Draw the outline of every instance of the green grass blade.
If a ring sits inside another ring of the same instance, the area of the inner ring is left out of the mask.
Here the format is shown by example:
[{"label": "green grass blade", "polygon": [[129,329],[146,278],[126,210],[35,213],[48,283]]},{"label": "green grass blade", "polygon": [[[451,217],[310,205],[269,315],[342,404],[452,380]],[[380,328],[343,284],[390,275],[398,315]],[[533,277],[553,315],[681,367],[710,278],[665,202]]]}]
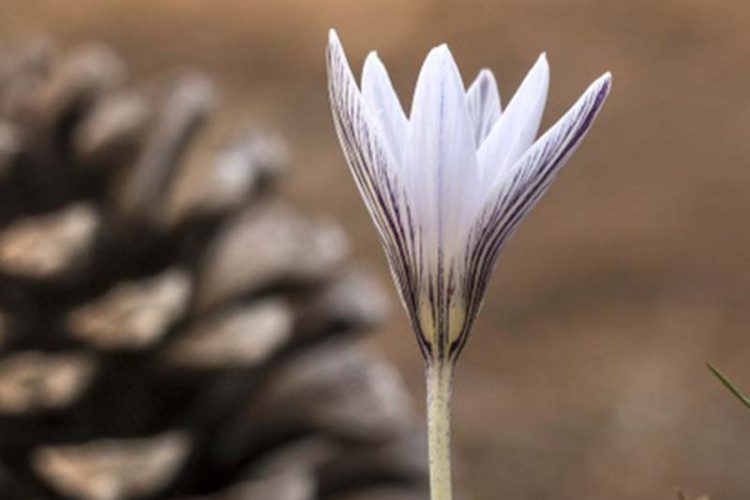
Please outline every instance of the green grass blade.
[{"label": "green grass blade", "polygon": [[750,410],[750,399],[741,392],[719,369],[709,362],[708,361],[707,366],[712,372],[729,391],[738,399]]}]

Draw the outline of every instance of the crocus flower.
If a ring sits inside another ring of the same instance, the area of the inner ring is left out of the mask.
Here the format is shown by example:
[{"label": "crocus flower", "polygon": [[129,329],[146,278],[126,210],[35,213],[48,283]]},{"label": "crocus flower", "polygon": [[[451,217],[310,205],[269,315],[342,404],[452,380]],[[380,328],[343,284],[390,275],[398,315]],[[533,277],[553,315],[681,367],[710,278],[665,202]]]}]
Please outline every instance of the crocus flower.
[{"label": "crocus flower", "polygon": [[557,123],[536,140],[547,94],[549,71],[545,54],[541,55],[503,111],[493,73],[484,68],[466,91],[450,49],[445,44],[431,50],[420,71],[409,117],[403,111],[385,68],[374,51],[369,54],[364,64],[361,86],[356,83],[336,33],[330,31],[328,51],[329,91],[337,133],[353,176],[379,232],[400,296],[420,341],[423,352],[428,358],[455,358],[463,347],[502,247],[585,136],[610,89],[611,77],[609,72],[595,81]]},{"label": "crocus flower", "polygon": [[583,139],[609,92],[612,78],[608,72],[592,83],[574,105],[550,129],[537,138],[548,89],[549,71],[545,54],[540,56],[504,110],[492,71],[482,70],[467,91],[447,45],[432,48],[421,68],[408,118],[400,103],[385,68],[374,51],[366,57],[360,86],[353,75],[335,31],[330,31],[327,55],[330,100],[337,134],[352,173],[381,238],[394,280],[426,361],[428,373],[431,467],[433,498],[450,499],[448,447],[448,395],[450,391],[450,368],[465,344],[500,253],[508,239]]}]

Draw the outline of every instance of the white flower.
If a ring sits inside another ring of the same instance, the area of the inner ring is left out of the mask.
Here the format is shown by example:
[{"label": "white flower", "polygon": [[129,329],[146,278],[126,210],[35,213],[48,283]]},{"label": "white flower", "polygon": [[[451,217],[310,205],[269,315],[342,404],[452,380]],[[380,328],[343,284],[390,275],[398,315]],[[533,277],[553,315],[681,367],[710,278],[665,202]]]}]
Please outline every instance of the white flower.
[{"label": "white flower", "polygon": [[585,135],[610,90],[611,76],[608,72],[593,83],[563,117],[544,134],[536,139],[547,95],[549,71],[545,55],[541,55],[503,111],[493,73],[484,69],[466,91],[453,57],[445,44],[431,50],[419,74],[409,117],[403,111],[385,68],[374,51],[369,54],[364,64],[361,87],[357,85],[335,31],[330,30],[327,54],[330,98],[337,134],[357,185],[381,237],[394,279],[426,360],[454,360],[465,343],[501,249],[513,231],[543,193]]}]

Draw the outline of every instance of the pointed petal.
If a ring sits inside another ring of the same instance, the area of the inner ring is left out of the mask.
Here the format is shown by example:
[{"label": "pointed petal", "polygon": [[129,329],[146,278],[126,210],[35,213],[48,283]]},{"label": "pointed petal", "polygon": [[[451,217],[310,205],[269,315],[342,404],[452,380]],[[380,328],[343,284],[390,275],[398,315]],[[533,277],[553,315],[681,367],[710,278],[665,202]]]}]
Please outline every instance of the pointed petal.
[{"label": "pointed petal", "polygon": [[505,197],[525,214],[547,188],[557,172],[574,152],[589,129],[608,94],[611,87],[611,73],[606,73],[590,85],[574,105],[546,132],[534,144],[503,176],[497,187],[502,201]]},{"label": "pointed petal", "polygon": [[549,68],[545,54],[542,54],[532,68],[480,147],[478,153],[479,168],[485,181],[491,181],[501,172],[514,163],[532,144],[538,131],[546,101],[549,79]]},{"label": "pointed petal", "polygon": [[362,95],[370,111],[370,115],[379,121],[382,133],[397,163],[401,164],[403,157],[403,149],[408,125],[408,121],[402,107],[394,90],[386,69],[375,52],[371,52],[365,60],[362,77]]},{"label": "pointed petal", "polygon": [[472,126],[468,114],[464,87],[457,67],[447,47],[443,45],[432,50],[427,57],[419,75],[413,100],[404,159],[404,173],[409,176],[409,192],[418,226],[417,247],[419,251],[419,261],[424,269],[419,278],[417,320],[430,351],[440,358],[448,355],[450,344],[465,322],[463,297],[459,293],[465,259],[465,244],[477,198],[478,176]]},{"label": "pointed petal", "polygon": [[411,179],[409,189],[417,211],[417,218],[423,226],[425,237],[429,239],[426,248],[444,252],[446,242],[460,240],[464,202],[471,193],[472,186],[476,186],[476,157],[471,125],[467,109],[464,89],[458,69],[447,46],[443,45],[432,50],[426,58],[417,81],[412,107],[404,159],[405,174]]},{"label": "pointed petal", "polygon": [[[367,107],[352,74],[342,47],[335,31],[330,30],[327,52],[329,95],[337,135],[356,183],[380,236],[402,302],[416,328],[416,289],[414,273],[418,267],[415,261],[415,231],[410,207],[402,181],[398,176],[392,155],[380,133],[378,124],[369,116]],[[426,340],[418,335],[423,354],[427,351]]]},{"label": "pointed petal", "polygon": [[488,69],[482,69],[467,91],[467,105],[470,118],[474,127],[475,146],[477,150],[501,115],[501,102],[497,84],[493,73]]},{"label": "pointed petal", "polygon": [[501,249],[519,223],[547,189],[558,171],[573,153],[594,121],[611,88],[611,75],[607,73],[592,84],[564,116],[541,137],[507,172],[501,184],[497,185],[472,232],[473,239],[468,268],[467,294],[472,304],[468,314],[475,314],[479,307],[483,293]]}]

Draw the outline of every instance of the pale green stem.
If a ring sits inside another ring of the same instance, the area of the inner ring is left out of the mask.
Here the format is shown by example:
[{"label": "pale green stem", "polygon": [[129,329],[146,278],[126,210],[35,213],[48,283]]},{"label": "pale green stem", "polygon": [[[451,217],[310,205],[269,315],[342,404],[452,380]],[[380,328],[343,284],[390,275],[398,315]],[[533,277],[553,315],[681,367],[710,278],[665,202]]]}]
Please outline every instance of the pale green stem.
[{"label": "pale green stem", "polygon": [[435,361],[427,366],[427,406],[430,482],[431,500],[452,500],[451,474],[450,439],[450,405],[452,385],[452,364],[448,361]]}]

